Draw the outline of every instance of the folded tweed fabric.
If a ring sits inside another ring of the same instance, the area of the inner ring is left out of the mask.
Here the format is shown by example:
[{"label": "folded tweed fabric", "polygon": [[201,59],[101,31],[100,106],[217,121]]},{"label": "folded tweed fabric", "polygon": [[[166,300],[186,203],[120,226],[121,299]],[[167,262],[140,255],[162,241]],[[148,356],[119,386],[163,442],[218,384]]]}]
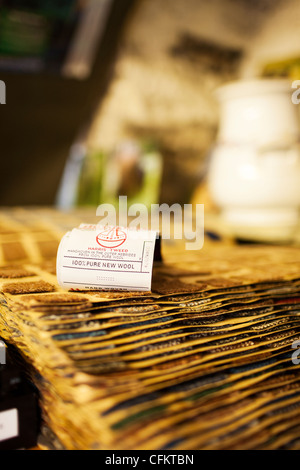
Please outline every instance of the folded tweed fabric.
[{"label": "folded tweed fabric", "polygon": [[[0,336],[16,346],[28,365],[28,373],[39,389],[44,420],[66,449],[300,449],[300,365],[292,361],[293,343],[300,338],[300,249],[295,247],[261,246],[208,245],[198,252],[187,252],[176,247],[164,250],[164,261],[155,264],[151,292],[68,292],[57,286],[55,270],[55,251],[67,222],[61,227],[62,214],[50,211],[33,213],[26,219],[26,210],[0,215],[0,242],[2,261],[0,269]],[[19,248],[8,260],[3,244],[16,242],[19,237]],[[8,231],[15,230],[8,241]]]}]

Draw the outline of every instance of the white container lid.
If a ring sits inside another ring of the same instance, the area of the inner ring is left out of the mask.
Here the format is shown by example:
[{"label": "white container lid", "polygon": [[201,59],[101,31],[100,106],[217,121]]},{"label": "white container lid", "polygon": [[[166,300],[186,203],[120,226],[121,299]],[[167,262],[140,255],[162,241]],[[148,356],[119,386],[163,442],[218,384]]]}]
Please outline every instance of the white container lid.
[{"label": "white container lid", "polygon": [[219,101],[246,97],[263,94],[263,95],[277,93],[291,93],[291,82],[286,79],[275,79],[263,78],[261,79],[245,80],[241,80],[230,82],[220,87],[216,90],[215,94]]}]

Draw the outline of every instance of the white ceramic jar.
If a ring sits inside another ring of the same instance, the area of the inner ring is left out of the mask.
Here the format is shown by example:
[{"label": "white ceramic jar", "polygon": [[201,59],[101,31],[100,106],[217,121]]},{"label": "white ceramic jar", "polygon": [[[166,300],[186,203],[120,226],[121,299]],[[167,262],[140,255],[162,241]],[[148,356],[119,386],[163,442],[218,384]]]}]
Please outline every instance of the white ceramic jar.
[{"label": "white ceramic jar", "polygon": [[284,240],[291,238],[299,223],[300,197],[300,165],[298,108],[291,100],[292,92],[290,83],[284,80],[270,79],[259,79],[252,81],[240,81],[223,86],[217,92],[220,105],[220,123],[217,144],[212,153],[208,180],[210,192],[213,199],[220,208],[225,222],[231,226],[238,237],[249,238]]}]

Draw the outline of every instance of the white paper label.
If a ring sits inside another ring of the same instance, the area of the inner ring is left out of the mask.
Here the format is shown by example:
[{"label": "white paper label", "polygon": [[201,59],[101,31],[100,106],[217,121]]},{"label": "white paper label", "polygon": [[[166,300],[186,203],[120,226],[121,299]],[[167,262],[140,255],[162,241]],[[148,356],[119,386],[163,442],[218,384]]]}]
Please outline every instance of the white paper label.
[{"label": "white paper label", "polygon": [[95,225],[82,225],[78,228],[74,229],[66,234],[61,241],[57,256],[57,273],[58,283],[64,288],[81,290],[100,289],[104,290],[108,289],[138,291],[151,291],[151,284],[154,252],[156,237],[156,231],[139,230],[120,227],[106,227]]},{"label": "white paper label", "polygon": [[18,411],[15,407],[14,409],[12,409],[0,412],[0,441],[2,441],[18,436]]}]

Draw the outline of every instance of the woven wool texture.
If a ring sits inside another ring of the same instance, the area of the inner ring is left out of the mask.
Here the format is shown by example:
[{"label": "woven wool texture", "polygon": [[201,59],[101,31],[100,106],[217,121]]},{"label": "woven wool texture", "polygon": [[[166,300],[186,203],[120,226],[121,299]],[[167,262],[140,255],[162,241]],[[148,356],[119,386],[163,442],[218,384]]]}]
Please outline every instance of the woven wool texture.
[{"label": "woven wool texture", "polygon": [[18,209],[0,212],[0,306],[0,336],[16,347],[28,365],[28,372],[40,392],[40,403],[44,421],[66,449],[183,449],[300,449],[300,366],[292,362],[293,342],[300,339],[300,250],[296,247],[247,245],[237,246],[230,243],[205,243],[203,250],[190,252],[178,247],[163,248],[163,261],[155,263],[151,292],[67,292],[58,286],[55,271],[56,251],[61,237],[67,229],[84,221],[81,214],[66,215],[49,209],[31,211]]}]

